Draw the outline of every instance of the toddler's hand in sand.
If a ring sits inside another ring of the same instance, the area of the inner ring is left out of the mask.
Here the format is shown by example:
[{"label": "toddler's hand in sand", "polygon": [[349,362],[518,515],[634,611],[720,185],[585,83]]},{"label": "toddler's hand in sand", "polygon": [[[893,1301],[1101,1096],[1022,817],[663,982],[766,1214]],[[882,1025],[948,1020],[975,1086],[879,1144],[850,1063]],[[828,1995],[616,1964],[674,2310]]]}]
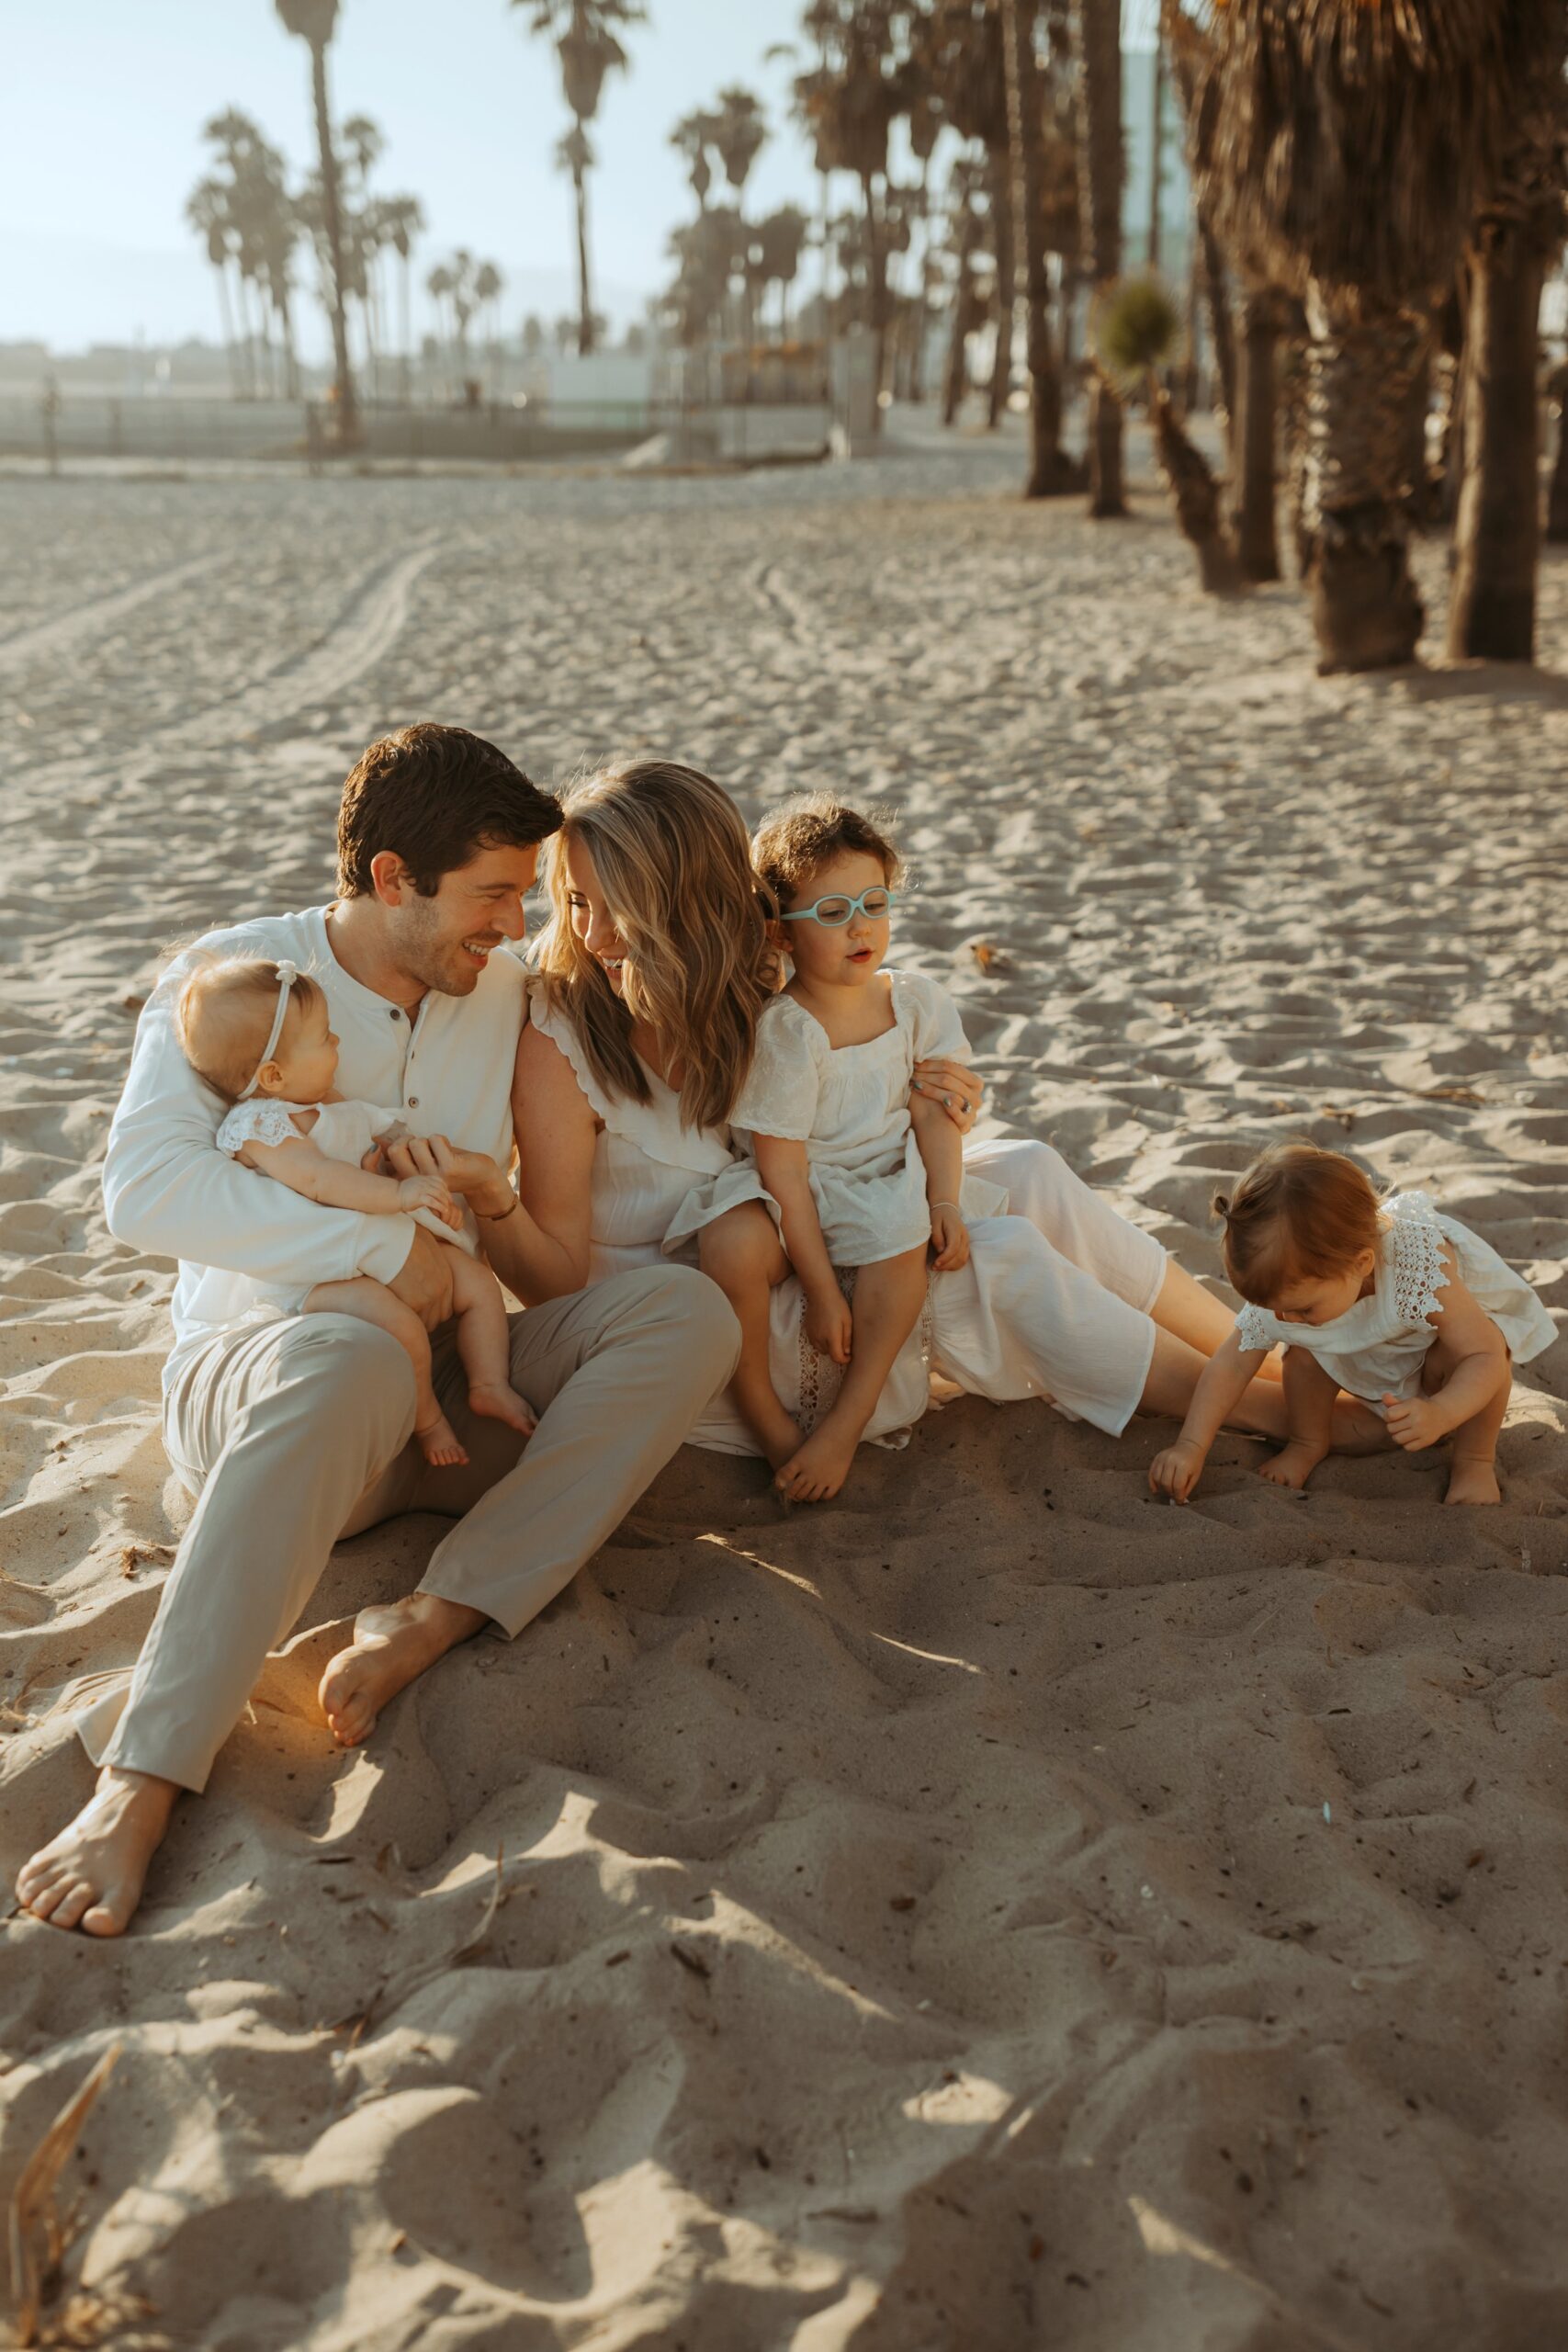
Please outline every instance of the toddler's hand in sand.
[{"label": "toddler's hand in sand", "polygon": [[1180,1439],[1156,1454],[1150,1467],[1149,1482],[1152,1492],[1167,1494],[1173,1500],[1183,1504],[1187,1500],[1198,1483],[1205,1459],[1204,1452],[1193,1442]]},{"label": "toddler's hand in sand", "polygon": [[455,1229],[461,1225],[461,1217],[444,1182],[437,1178],[426,1175],[416,1175],[400,1180],[399,1186],[399,1204],[403,1211],[427,1210]]},{"label": "toddler's hand in sand", "polygon": [[852,1317],[849,1304],[836,1286],[818,1295],[807,1295],[805,1308],[805,1324],[807,1337],[815,1348],[840,1365],[847,1365],[852,1358]]},{"label": "toddler's hand in sand", "polygon": [[1409,1451],[1423,1450],[1436,1442],[1444,1432],[1436,1407],[1427,1398],[1400,1399],[1385,1395],[1383,1401],[1386,1410],[1389,1433],[1399,1446]]},{"label": "toddler's hand in sand", "polygon": [[970,1258],[970,1243],[966,1226],[956,1206],[949,1202],[934,1204],[931,1213],[931,1239],[935,1251],[934,1265],[935,1271],[953,1271],[964,1265]]}]

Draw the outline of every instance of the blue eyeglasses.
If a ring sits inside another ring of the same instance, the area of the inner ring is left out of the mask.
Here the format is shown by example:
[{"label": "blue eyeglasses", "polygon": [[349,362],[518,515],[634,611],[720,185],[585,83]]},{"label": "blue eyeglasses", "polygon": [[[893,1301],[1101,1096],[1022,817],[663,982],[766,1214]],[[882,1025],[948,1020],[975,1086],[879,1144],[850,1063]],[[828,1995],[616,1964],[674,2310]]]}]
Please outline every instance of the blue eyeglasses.
[{"label": "blue eyeglasses", "polygon": [[785,922],[812,921],[828,927],[844,927],[858,913],[869,920],[877,921],[885,918],[897,902],[899,894],[884,887],[870,888],[854,898],[836,894],[820,899],[809,907],[784,914],[780,919]]}]

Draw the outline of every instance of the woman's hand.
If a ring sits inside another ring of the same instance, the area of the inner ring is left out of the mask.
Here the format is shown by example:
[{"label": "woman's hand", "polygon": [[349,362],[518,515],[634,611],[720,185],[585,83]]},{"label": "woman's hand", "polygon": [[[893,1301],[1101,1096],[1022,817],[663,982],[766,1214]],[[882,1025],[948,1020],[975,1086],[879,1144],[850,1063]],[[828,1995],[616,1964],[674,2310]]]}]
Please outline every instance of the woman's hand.
[{"label": "woman's hand", "polygon": [[1179,1439],[1156,1456],[1150,1467],[1149,1481],[1151,1490],[1156,1494],[1165,1493],[1175,1502],[1185,1503],[1197,1486],[1206,1457],[1205,1451],[1192,1440]]},{"label": "woman's hand", "polygon": [[913,1069],[912,1090],[939,1103],[962,1134],[970,1132],[977,1121],[984,1092],[984,1080],[963,1063],[947,1058],[916,1061]]},{"label": "woman's hand", "polygon": [[420,1174],[439,1180],[449,1194],[462,1195],[471,1203],[478,1216],[495,1216],[503,1213],[513,1196],[509,1180],[491,1155],[454,1146],[445,1136],[437,1135],[426,1137],[411,1136],[387,1145],[384,1152],[389,1171],[401,1179]]},{"label": "woman's hand", "polygon": [[816,1349],[841,1366],[850,1363],[852,1340],[852,1318],[851,1307],[836,1284],[819,1294],[807,1293],[803,1317],[807,1336]]},{"label": "woman's hand", "polygon": [[943,1202],[933,1205],[931,1211],[931,1240],[935,1251],[934,1271],[954,1271],[967,1263],[970,1256],[970,1242],[966,1226],[955,1204]]}]

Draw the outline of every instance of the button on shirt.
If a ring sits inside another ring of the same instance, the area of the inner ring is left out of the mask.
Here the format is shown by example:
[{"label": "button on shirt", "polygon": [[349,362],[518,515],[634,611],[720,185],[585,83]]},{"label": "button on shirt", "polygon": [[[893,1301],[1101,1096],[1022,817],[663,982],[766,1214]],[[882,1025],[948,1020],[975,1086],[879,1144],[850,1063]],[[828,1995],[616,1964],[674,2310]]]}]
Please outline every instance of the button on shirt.
[{"label": "button on shirt", "polygon": [[341,1051],[335,1090],[342,1097],[401,1108],[412,1133],[439,1134],[509,1166],[513,1142],[510,1089],[525,1008],[525,975],[517,956],[499,947],[466,998],[428,992],[412,1019],[351,977],[333,956],[323,908],[210,933],[170,965],[141,1014],[127,1084],[109,1132],[103,1178],[108,1226],[117,1238],[141,1250],[180,1260],[172,1307],[175,1343],[164,1374],[168,1386],[191,1350],[257,1312],[256,1284],[307,1286],[365,1273],[385,1282],[397,1276],[412,1243],[413,1222],[404,1216],[375,1216],[322,1207],[218,1151],[214,1138],[227,1104],[197,1077],[180,1049],[173,1021],[175,1001],[196,956],[210,955],[289,960],[323,988]]}]

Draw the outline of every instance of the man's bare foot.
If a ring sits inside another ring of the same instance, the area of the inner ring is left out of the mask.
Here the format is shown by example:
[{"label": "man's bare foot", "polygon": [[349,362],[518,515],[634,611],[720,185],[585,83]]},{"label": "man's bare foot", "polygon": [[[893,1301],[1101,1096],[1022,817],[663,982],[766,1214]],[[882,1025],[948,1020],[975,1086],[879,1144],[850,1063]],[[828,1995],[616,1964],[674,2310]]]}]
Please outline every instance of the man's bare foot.
[{"label": "man's bare foot", "polygon": [[793,1502],[829,1500],[840,1491],[851,1469],[860,1434],[834,1427],[831,1414],[778,1470],[775,1483],[780,1492]]},{"label": "man's bare foot", "polygon": [[438,1412],[435,1419],[423,1429],[416,1429],[415,1437],[426,1460],[434,1466],[457,1466],[468,1464],[469,1458],[445,1414]]},{"label": "man's bare foot", "polygon": [[1341,1392],[1332,1408],[1330,1451],[1354,1456],[1364,1455],[1387,1450],[1392,1442],[1385,1421],[1370,1404]]},{"label": "man's bare foot", "polygon": [[537,1425],[537,1418],[527,1401],[507,1384],[475,1384],[468,1388],[468,1400],[471,1409],[480,1417],[496,1419],[525,1436],[532,1436]]},{"label": "man's bare foot", "polygon": [[98,1938],[123,1934],[140,1902],[147,1869],[166,1831],[175,1801],[181,1792],[177,1783],[154,1776],[105,1766],[93,1796],[63,1830],[23,1864],[16,1883],[20,1905],[38,1917],[60,1928],[81,1928]]},{"label": "man's bare foot", "polygon": [[1303,1441],[1291,1441],[1280,1453],[1270,1457],[1259,1466],[1258,1476],[1266,1481],[1299,1491],[1303,1488],[1310,1474],[1325,1457],[1326,1449]]},{"label": "man's bare foot", "polygon": [[1452,1460],[1449,1483],[1444,1498],[1445,1505],[1498,1505],[1503,1500],[1493,1457],[1458,1454]]},{"label": "man's bare foot", "polygon": [[427,1594],[416,1593],[393,1604],[366,1608],[355,1618],[354,1641],[330,1661],[319,1687],[319,1700],[333,1738],[344,1747],[363,1744],[374,1728],[381,1709],[447,1650],[488,1623],[484,1612]]}]

